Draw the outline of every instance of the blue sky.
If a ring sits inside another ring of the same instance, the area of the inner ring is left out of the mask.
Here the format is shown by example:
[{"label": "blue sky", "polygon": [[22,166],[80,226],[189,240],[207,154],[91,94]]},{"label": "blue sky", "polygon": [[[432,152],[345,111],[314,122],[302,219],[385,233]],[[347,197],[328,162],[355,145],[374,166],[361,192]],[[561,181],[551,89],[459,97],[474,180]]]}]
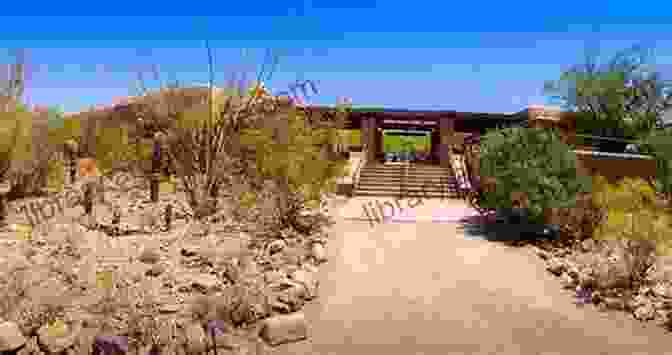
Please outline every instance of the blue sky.
[{"label": "blue sky", "polygon": [[[405,3],[360,1],[350,3],[341,0],[338,5],[302,2],[280,7],[269,6],[266,1],[227,8],[182,9],[168,4],[115,2],[114,8],[90,9],[109,16],[94,16],[86,13],[84,3],[63,7],[35,6],[28,16],[0,17],[0,39],[6,47],[27,47],[32,71],[26,92],[30,103],[61,105],[66,112],[78,111],[92,105],[110,103],[115,97],[133,94],[137,71],[147,71],[156,63],[164,79],[177,79],[184,83],[207,82],[208,76],[203,39],[209,39],[215,50],[216,84],[222,85],[231,73],[245,71],[250,79],[263,61],[263,48],[271,48],[280,56],[278,68],[267,86],[275,90],[283,90],[295,79],[310,79],[318,82],[320,93],[310,101],[326,105],[335,102],[337,96],[350,96],[355,105],[418,109],[440,109],[487,112],[516,112],[531,104],[543,104],[547,101],[541,90],[545,80],[558,78],[564,68],[581,61],[585,45],[598,45],[605,56],[636,43],[643,43],[655,47],[657,68],[672,80],[672,15],[672,6],[663,2],[637,7],[618,1],[603,2],[565,1],[561,4],[532,2],[432,2],[420,0]],[[116,10],[132,8],[136,16],[123,16]],[[198,16],[198,12],[224,13],[228,16]],[[7,62],[6,50],[1,52],[0,62]],[[60,13],[80,15],[55,16]]]}]

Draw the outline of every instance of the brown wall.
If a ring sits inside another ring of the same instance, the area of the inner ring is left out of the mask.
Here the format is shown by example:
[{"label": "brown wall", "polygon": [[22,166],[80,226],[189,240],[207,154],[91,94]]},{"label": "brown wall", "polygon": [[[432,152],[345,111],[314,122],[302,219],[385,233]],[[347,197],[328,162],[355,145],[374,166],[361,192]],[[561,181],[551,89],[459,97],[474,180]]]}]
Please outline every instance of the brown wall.
[{"label": "brown wall", "polygon": [[[648,178],[655,177],[656,173],[656,165],[655,160],[649,159],[628,159],[615,157],[603,158],[596,158],[593,156],[581,154],[577,154],[577,173],[584,175],[601,175],[613,182],[624,177],[631,177]],[[574,115],[571,113],[552,110],[547,110],[537,107],[532,107],[528,109],[529,127],[558,128],[563,136],[565,142],[572,144],[575,137],[573,133],[575,132]],[[478,159],[474,157],[470,162],[477,172],[478,170]],[[592,147],[578,147],[583,150],[592,150]]]},{"label": "brown wall", "polygon": [[646,179],[655,177],[656,173],[656,162],[652,159],[628,159],[612,157],[606,158],[601,158],[597,159],[594,157],[586,155],[577,155],[577,173],[584,175],[600,175],[605,177],[612,182],[621,178],[628,177],[637,177]]}]

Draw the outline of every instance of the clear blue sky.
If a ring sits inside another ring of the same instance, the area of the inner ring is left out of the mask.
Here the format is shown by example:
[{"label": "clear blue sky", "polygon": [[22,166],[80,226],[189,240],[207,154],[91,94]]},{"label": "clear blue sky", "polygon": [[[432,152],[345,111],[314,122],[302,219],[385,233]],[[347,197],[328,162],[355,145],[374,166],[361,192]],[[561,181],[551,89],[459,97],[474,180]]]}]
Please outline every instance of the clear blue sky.
[{"label": "clear blue sky", "polygon": [[[26,93],[30,103],[61,105],[68,112],[81,110],[90,105],[110,103],[114,97],[133,94],[136,73],[157,63],[165,79],[176,78],[185,83],[207,82],[207,60],[202,41],[207,38],[216,49],[216,84],[221,85],[231,72],[247,71],[250,78],[263,60],[263,48],[271,48],[281,55],[277,71],[266,86],[282,91],[293,80],[299,78],[317,80],[321,93],[311,101],[323,104],[334,103],[338,95],[351,97],[355,105],[418,109],[440,109],[487,112],[516,112],[531,104],[544,104],[546,100],[541,90],[545,80],[558,78],[562,70],[582,60],[584,46],[599,44],[605,56],[637,42],[655,46],[658,69],[672,79],[672,15],[670,2],[649,3],[645,6],[633,7],[631,2],[564,1],[551,3],[533,2],[444,1],[376,2],[360,0],[334,2],[273,2],[284,6],[270,6],[267,1],[241,2],[245,7],[232,6],[224,1],[221,8],[188,9],[191,4],[178,7],[169,2],[118,2],[101,9],[89,2],[63,7],[61,2],[29,8],[31,17],[0,17],[0,38],[6,47],[28,47],[32,72]],[[228,16],[197,17],[198,13],[224,13]],[[246,59],[241,56],[241,48],[249,48]],[[4,49],[0,55],[0,62],[8,61]],[[104,18],[86,13],[108,13]],[[63,13],[76,14],[68,17],[54,15]],[[160,16],[146,17],[149,12]],[[120,16],[132,12],[136,16]]]}]

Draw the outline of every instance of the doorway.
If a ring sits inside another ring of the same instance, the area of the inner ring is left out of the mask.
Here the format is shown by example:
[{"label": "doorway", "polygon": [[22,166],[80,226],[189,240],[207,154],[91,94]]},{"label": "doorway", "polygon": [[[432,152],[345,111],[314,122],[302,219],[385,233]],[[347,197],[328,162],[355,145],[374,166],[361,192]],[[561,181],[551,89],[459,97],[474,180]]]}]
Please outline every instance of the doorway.
[{"label": "doorway", "polygon": [[414,130],[383,130],[382,134],[384,162],[428,162],[430,159],[431,141],[429,132]]}]

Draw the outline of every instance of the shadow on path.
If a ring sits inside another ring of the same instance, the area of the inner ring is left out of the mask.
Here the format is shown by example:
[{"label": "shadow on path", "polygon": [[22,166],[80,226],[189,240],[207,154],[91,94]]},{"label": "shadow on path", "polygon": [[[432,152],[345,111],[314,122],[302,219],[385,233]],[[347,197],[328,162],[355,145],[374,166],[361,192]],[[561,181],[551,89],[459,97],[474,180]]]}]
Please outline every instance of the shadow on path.
[{"label": "shadow on path", "polygon": [[520,221],[508,221],[510,222],[497,221],[495,215],[493,214],[486,216],[470,216],[463,218],[459,221],[460,229],[464,234],[465,238],[470,239],[485,240],[493,242],[515,243],[526,242],[530,242],[544,239],[553,240],[557,235],[555,232],[555,226],[533,224]]}]

